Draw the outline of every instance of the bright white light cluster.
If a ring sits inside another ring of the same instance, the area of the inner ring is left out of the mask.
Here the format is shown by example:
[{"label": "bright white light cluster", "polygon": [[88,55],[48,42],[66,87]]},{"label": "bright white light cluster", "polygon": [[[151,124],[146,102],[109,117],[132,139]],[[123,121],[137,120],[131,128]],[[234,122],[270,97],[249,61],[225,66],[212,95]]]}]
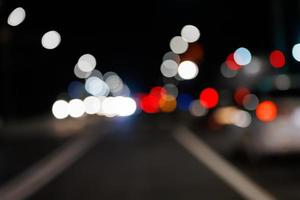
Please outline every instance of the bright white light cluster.
[{"label": "bright white light cluster", "polygon": [[88,78],[92,73],[95,68],[97,63],[96,59],[93,55],[89,54],[84,54],[78,59],[77,63],[74,68],[74,73],[77,77],[81,79]]},{"label": "bright white light cluster", "polygon": [[192,43],[197,41],[200,37],[200,32],[198,28],[192,25],[186,25],[182,28],[181,32],[181,36],[177,36],[173,37],[170,41],[170,48],[173,52],[177,54],[181,54],[186,52],[188,48],[188,43]]},{"label": "bright white light cluster", "polygon": [[299,62],[300,62],[300,43],[298,43],[294,45],[292,49],[292,55],[295,60]]},{"label": "bright white light cluster", "polygon": [[115,97],[107,97],[101,96],[103,97],[87,96],[83,101],[79,99],[73,99],[68,102],[62,100],[58,100],[53,104],[52,108],[52,112],[55,118],[59,119],[63,119],[69,116],[76,118],[82,117],[84,114],[88,114],[92,115],[93,114],[102,115],[108,117],[113,117],[118,116],[122,117],[129,116],[135,113],[137,107],[135,102],[132,98],[128,97],[119,96]]},{"label": "bright white light cluster", "polygon": [[41,42],[43,47],[50,50],[50,49],[54,49],[59,45],[61,41],[61,37],[59,33],[57,31],[53,30],[46,32],[42,37]]},{"label": "bright white light cluster", "polygon": [[[47,49],[54,49],[59,45],[61,41],[61,37],[59,33],[56,31],[54,29],[43,34],[41,41],[42,46]],[[7,19],[7,24],[14,27],[19,25],[24,21],[26,17],[26,13],[23,7],[17,7],[10,13]]]},{"label": "bright white light cluster", "polygon": [[197,64],[193,62],[188,60],[181,62],[180,61],[180,56],[177,54],[182,54],[186,52],[187,51],[189,47],[189,43],[192,43],[197,41],[200,37],[200,32],[198,28],[192,25],[186,25],[182,28],[181,32],[181,36],[176,36],[171,39],[169,44],[171,51],[166,53],[163,57],[163,61],[161,65],[160,70],[163,76],[168,78],[175,77],[179,77],[180,80],[189,80],[195,78],[198,74],[198,68]]},{"label": "bright white light cluster", "polygon": [[[91,115],[96,114],[109,117],[120,116],[122,117],[132,115],[136,109],[136,102],[130,97],[130,89],[122,80],[119,75],[113,72],[108,72],[103,75],[99,70],[95,69],[97,62],[95,57],[90,54],[83,54],[78,60],[74,68],[74,72],[75,76],[81,79],[84,79],[84,84],[78,81],[77,82],[78,84],[71,88],[72,93],[77,94],[77,97],[69,102],[62,100],[57,100],[52,107],[52,112],[55,118],[59,119],[63,119],[69,116],[76,118],[83,116],[85,114]],[[82,93],[84,97],[86,93],[92,96],[87,96],[84,100],[80,100]],[[70,92],[69,94],[69,98],[74,98]]]},{"label": "bright white light cluster", "polygon": [[178,66],[177,62],[173,61],[175,60],[168,59],[162,62],[160,70],[161,70],[162,75],[168,78],[173,77],[177,74],[178,70]]},{"label": "bright white light cluster", "polygon": [[198,28],[192,25],[185,25],[182,29],[181,31],[181,35],[184,40],[190,43],[196,42],[200,37],[200,32]]},{"label": "bright white light cluster", "polygon": [[114,94],[116,94],[122,91],[122,90],[124,86],[122,79],[115,73],[113,72],[107,72],[106,74],[105,72],[103,79],[104,77],[105,82],[108,86],[110,89],[111,93],[115,96],[117,96]]},{"label": "bright white light cluster", "polygon": [[84,54],[78,59],[77,63],[74,68],[74,72],[75,76],[81,79],[85,79],[85,88],[88,93],[94,96],[107,96],[111,93],[114,96],[130,96],[130,90],[127,85],[123,83],[122,79],[116,73],[112,72],[108,72],[103,75],[102,74],[99,70],[95,69],[95,68],[97,64],[96,58],[91,54]]},{"label": "bright white light cluster", "polygon": [[107,96],[109,94],[109,90],[110,91],[108,86],[104,81],[97,77],[93,76],[86,79],[85,86],[86,91],[90,94],[94,96]]},{"label": "bright white light cluster", "polygon": [[182,54],[186,52],[188,48],[188,43],[183,37],[179,36],[177,36],[173,37],[170,41],[170,48],[174,53],[178,54]]},{"label": "bright white light cluster", "polygon": [[241,47],[237,49],[234,53],[234,59],[237,64],[242,66],[250,64],[252,57],[251,53],[250,52],[247,48]]},{"label": "bright white light cluster", "polygon": [[19,8],[16,8],[10,13],[8,17],[7,22],[10,26],[17,26],[23,22],[25,20],[26,14],[25,10],[21,7],[17,7]]},{"label": "bright white light cluster", "polygon": [[136,103],[132,98],[128,97],[125,97],[120,96],[116,97],[108,97],[102,100],[102,107],[99,113],[97,114],[103,115],[108,117],[121,116],[129,116],[133,114],[135,112],[136,108]]},{"label": "bright white light cluster", "polygon": [[199,72],[197,64],[191,61],[185,61],[181,63],[180,64],[178,68],[178,74],[181,78],[185,80],[189,80],[194,79],[198,74],[198,70]]},{"label": "bright white light cluster", "polygon": [[95,57],[93,55],[89,54],[85,54],[83,55],[79,58],[79,59],[77,63],[79,69],[84,72],[89,73],[87,72],[92,72],[92,71],[96,66],[97,63]]}]

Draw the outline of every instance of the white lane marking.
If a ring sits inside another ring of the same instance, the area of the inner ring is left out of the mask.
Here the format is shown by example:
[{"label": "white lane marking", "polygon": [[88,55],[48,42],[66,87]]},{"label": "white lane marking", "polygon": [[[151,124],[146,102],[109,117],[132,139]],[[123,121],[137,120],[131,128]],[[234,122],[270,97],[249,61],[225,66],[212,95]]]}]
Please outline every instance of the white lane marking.
[{"label": "white lane marking", "polygon": [[177,142],[179,143],[201,162],[209,168],[213,172],[243,197],[246,199],[255,200],[272,200],[276,199],[276,198],[258,185],[251,180],[245,175],[232,165],[226,160],[211,148],[207,144],[194,134],[185,127],[180,127],[174,132],[174,136]]},{"label": "white lane marking", "polygon": [[89,149],[97,142],[98,135],[85,134],[85,135],[74,139],[53,152],[49,155],[26,170],[21,174],[4,185],[0,189],[0,200],[20,200],[25,199],[44,186],[70,166],[77,160]]}]

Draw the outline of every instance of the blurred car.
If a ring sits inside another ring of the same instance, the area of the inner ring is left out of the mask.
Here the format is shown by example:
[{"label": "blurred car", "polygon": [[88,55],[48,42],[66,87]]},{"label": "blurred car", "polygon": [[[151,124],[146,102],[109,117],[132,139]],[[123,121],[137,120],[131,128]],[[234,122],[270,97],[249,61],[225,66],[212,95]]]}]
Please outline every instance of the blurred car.
[{"label": "blurred car", "polygon": [[253,117],[252,125],[246,130],[246,133],[243,137],[242,141],[242,145],[248,154],[253,155],[259,156],[274,155],[279,155],[293,153],[300,153],[300,98],[294,97],[279,97],[275,99],[278,109],[277,116],[275,120],[270,122],[264,123]]}]

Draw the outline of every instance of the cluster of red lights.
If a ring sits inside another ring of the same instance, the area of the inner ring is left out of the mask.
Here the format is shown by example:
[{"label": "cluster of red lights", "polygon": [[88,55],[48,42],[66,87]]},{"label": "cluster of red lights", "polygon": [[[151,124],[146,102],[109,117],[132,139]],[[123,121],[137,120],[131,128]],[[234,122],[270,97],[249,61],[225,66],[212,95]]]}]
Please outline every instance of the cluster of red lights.
[{"label": "cluster of red lights", "polygon": [[[149,93],[139,95],[139,103],[140,109],[147,113],[157,113],[163,110],[161,106],[162,106],[162,101],[167,95],[167,91],[163,87],[157,86],[153,87]],[[274,120],[277,116],[277,107],[275,103],[271,101],[263,101],[257,106],[256,110],[256,114],[257,118],[263,122],[269,122]],[[211,109],[217,106],[219,102],[219,94],[217,90],[213,88],[209,87],[202,90],[199,95],[199,102],[201,106],[207,109]],[[275,68],[281,68],[285,66],[285,56],[281,50],[275,50],[270,53],[269,57],[269,61],[271,65]],[[235,103],[239,106],[243,106],[243,101],[246,96],[250,94],[250,90],[245,87],[240,87],[235,90],[234,95],[234,99]],[[240,70],[241,66],[236,63],[234,59],[233,53],[230,53],[226,59],[225,63],[228,68],[235,71]],[[183,56],[190,58],[191,57],[198,61],[202,58],[203,52],[200,46],[195,46],[195,49],[198,50],[196,55],[201,55],[196,57],[187,53]],[[176,106],[176,99],[175,101],[175,108]]]},{"label": "cluster of red lights", "polygon": [[[274,120],[277,116],[277,107],[275,103],[271,101],[263,101],[257,106],[256,111],[256,115],[259,120],[263,122],[269,122]],[[286,65],[286,60],[285,56],[283,52],[279,50],[275,50],[270,53],[269,58],[269,62],[273,68],[282,68]],[[235,90],[234,95],[234,99],[237,105],[242,106],[244,98],[250,93],[249,89],[244,87],[240,87]],[[234,59],[234,53],[230,53],[227,57],[225,61],[226,66],[231,70],[236,71],[241,69],[241,66],[236,63]],[[204,99],[202,103],[200,99],[200,102],[204,107],[206,103],[207,104],[205,99],[215,99],[212,94],[205,96],[204,98],[204,94],[203,96]]]},{"label": "cluster of red lights", "polygon": [[[152,88],[150,92],[147,94],[142,94],[138,95],[140,109],[146,113],[157,113],[161,111],[166,111],[164,112],[173,111],[174,105],[176,108],[176,100],[168,97],[166,90],[163,87],[157,86],[153,88]],[[200,105],[207,109],[211,109],[217,106],[219,101],[219,95],[217,91],[213,88],[205,88],[205,89],[201,91],[199,97],[199,101]]]},{"label": "cluster of red lights", "polygon": [[156,113],[160,111],[160,108],[159,103],[161,98],[166,94],[166,90],[162,87],[158,86],[153,88],[152,88],[149,94],[144,94],[140,95],[139,100],[140,100],[139,105],[141,109],[142,110],[146,113]]}]

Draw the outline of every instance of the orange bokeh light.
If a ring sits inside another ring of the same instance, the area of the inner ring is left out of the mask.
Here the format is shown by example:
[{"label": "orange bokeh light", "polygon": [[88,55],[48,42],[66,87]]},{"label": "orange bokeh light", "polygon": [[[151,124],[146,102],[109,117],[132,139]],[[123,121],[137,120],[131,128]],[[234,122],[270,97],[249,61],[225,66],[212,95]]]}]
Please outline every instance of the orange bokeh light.
[{"label": "orange bokeh light", "polygon": [[270,122],[274,120],[277,116],[277,107],[275,103],[271,101],[262,101],[257,107],[256,111],[256,115],[258,119],[264,122]]},{"label": "orange bokeh light", "polygon": [[176,108],[177,103],[175,97],[174,97],[170,95],[166,95],[162,97],[159,102],[159,105],[162,112],[171,112],[175,110]]}]

